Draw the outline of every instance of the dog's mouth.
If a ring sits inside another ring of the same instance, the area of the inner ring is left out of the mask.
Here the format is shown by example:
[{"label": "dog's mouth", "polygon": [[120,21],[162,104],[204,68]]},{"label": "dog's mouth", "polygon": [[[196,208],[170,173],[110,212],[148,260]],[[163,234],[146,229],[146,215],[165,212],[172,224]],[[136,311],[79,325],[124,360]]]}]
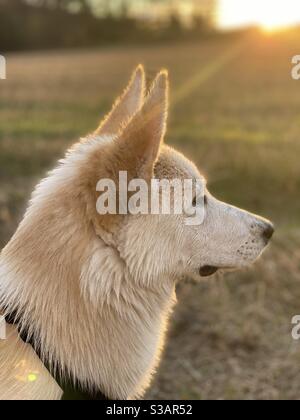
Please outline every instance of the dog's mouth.
[{"label": "dog's mouth", "polygon": [[203,266],[199,269],[199,273],[201,277],[206,277],[211,276],[217,272],[217,271],[222,270],[233,271],[237,269],[237,267],[231,266],[225,266],[220,267],[205,265],[207,266]]},{"label": "dog's mouth", "polygon": [[210,266],[207,265],[200,268],[199,272],[201,277],[206,277],[210,276],[214,274],[218,271],[219,268],[218,267]]}]

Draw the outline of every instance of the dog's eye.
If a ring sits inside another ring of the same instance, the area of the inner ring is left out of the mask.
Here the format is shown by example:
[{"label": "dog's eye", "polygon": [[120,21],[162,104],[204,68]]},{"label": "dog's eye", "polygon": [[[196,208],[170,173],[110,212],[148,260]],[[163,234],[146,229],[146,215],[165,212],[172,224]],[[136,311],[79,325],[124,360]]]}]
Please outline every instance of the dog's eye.
[{"label": "dog's eye", "polygon": [[[197,196],[195,196],[192,203],[193,207],[196,207],[197,205]],[[207,195],[204,195],[204,205],[206,206],[208,204],[208,200]]]}]

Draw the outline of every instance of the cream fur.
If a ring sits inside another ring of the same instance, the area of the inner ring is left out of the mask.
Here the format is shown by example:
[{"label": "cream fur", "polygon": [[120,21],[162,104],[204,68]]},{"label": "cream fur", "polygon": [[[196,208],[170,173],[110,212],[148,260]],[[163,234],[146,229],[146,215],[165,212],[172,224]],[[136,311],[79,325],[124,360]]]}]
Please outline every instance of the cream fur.
[{"label": "cream fur", "polygon": [[[200,174],[192,163],[177,152],[161,144],[165,133],[168,103],[167,98],[168,84],[166,72],[160,73],[147,98],[140,103],[144,95],[144,72],[140,66],[125,93],[96,133],[74,146],[55,170],[37,186],[25,216],[16,233],[0,256],[0,306],[7,311],[18,309],[22,315],[23,325],[36,335],[43,355],[51,361],[53,370],[57,369],[79,380],[84,387],[99,389],[109,397],[119,399],[136,398],[143,395],[158,364],[163,347],[168,319],[176,299],[175,286],[177,279],[183,276],[198,276],[200,265],[216,265],[220,267],[240,267],[253,261],[258,257],[265,246],[261,233],[267,221],[225,204],[209,196],[207,222],[201,227],[186,227],[181,216],[99,216],[96,212],[96,183],[102,176],[116,176],[116,171],[126,169],[132,177],[143,176],[147,181],[154,175],[159,178],[199,178]],[[8,355],[0,353],[0,365]],[[4,394],[5,383],[1,383],[0,390]]]}]

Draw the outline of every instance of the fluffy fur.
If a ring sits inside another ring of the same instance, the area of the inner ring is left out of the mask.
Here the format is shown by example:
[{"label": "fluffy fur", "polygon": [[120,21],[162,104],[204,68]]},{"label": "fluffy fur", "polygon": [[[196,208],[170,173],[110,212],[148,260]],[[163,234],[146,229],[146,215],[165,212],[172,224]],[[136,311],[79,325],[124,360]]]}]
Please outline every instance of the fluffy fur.
[{"label": "fluffy fur", "polygon": [[[73,147],[55,169],[36,188],[24,218],[14,236],[0,255],[0,306],[7,311],[18,310],[24,328],[34,335],[44,357],[50,360],[53,369],[80,381],[82,386],[89,389],[99,389],[110,398],[117,399],[135,398],[142,395],[149,384],[160,358],[169,316],[175,301],[175,282],[183,276],[199,277],[199,267],[239,268],[254,261],[261,253],[267,243],[263,234],[269,222],[216,200],[207,192],[207,205],[205,223],[200,226],[185,226],[184,216],[149,215],[145,216],[99,215],[96,210],[96,184],[103,177],[117,180],[119,170],[127,170],[130,178],[143,178],[149,182],[151,178],[202,178],[196,167],[179,153],[162,144],[166,129],[168,106],[168,77],[166,72],[159,73],[146,99],[144,70],[139,67],[125,92],[96,132]],[[5,356],[0,353],[0,365]]]}]

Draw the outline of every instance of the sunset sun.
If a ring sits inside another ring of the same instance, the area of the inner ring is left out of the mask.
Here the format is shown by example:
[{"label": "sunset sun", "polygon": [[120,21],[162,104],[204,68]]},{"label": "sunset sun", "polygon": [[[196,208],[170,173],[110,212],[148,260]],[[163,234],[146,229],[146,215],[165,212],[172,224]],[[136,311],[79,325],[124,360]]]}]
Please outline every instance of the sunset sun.
[{"label": "sunset sun", "polygon": [[300,22],[300,13],[299,0],[253,0],[249,1],[233,0],[221,0],[220,4],[219,19],[220,26],[225,27],[236,27],[256,24],[266,31],[271,31],[294,25]]}]

